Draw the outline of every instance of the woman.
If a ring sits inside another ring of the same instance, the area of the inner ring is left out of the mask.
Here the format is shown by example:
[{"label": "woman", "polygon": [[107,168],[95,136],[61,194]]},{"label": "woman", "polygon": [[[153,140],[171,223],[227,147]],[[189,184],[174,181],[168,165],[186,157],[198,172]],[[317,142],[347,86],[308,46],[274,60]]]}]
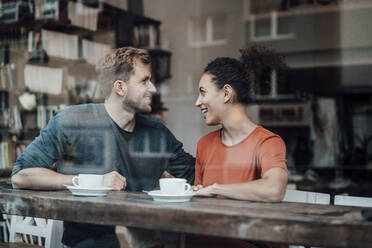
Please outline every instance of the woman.
[{"label": "woman", "polygon": [[200,108],[204,119],[207,125],[221,125],[221,128],[204,136],[199,140],[197,148],[195,183],[194,190],[201,196],[221,196],[234,199],[269,202],[277,202],[282,200],[284,196],[288,177],[288,171],[286,165],[286,151],[285,144],[279,136],[252,122],[246,114],[246,104],[251,103],[251,93],[254,85],[265,86],[266,79],[270,78],[272,70],[276,70],[279,75],[286,67],[280,56],[271,50],[261,46],[256,46],[241,51],[240,60],[229,58],[218,58],[209,63],[205,69],[199,83],[199,95],[195,105]]},{"label": "woman", "polygon": [[[207,125],[221,125],[221,128],[202,137],[198,142],[196,160],[195,185],[193,189],[201,196],[220,196],[234,199],[269,202],[281,201],[284,197],[288,175],[286,164],[286,149],[283,140],[277,135],[254,123],[247,117],[245,105],[251,102],[252,85],[257,84],[262,88],[271,76],[271,71],[276,70],[279,75],[286,67],[282,60],[281,56],[270,50],[260,46],[255,46],[249,49],[241,50],[241,60],[230,58],[218,58],[209,63],[205,69],[199,83],[199,96],[195,105],[200,108],[204,119]],[[186,239],[186,247],[268,247],[287,247],[282,245],[264,244],[255,244],[244,241],[219,238],[211,238],[195,235],[188,235]]]}]

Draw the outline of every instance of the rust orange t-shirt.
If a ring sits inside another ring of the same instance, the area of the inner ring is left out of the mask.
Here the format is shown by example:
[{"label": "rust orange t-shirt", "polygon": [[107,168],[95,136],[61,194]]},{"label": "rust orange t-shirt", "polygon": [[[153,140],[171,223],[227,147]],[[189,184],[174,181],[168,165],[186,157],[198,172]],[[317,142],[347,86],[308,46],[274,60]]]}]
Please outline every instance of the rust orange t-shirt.
[{"label": "rust orange t-shirt", "polygon": [[276,167],[280,167],[287,171],[286,162],[286,149],[284,141],[279,136],[260,126],[258,126],[243,140],[237,144],[232,146],[227,146],[223,144],[220,135],[221,129],[214,131],[206,135],[199,140],[197,147],[195,181],[195,185],[201,184],[205,187],[215,183],[222,184],[242,183],[262,178],[263,174],[270,169]]}]

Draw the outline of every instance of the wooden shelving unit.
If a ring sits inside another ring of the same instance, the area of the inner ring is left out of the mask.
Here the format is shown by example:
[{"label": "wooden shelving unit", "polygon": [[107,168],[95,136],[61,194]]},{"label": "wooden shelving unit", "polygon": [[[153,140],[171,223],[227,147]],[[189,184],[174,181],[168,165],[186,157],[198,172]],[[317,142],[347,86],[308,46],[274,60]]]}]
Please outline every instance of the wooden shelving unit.
[{"label": "wooden shelving unit", "polygon": [[[1,88],[3,77],[0,72],[0,92],[7,92],[0,96],[0,143],[6,143],[8,157],[6,163],[5,169],[1,168],[2,164],[0,159],[0,171],[10,171],[18,153],[38,135],[41,128],[38,123],[39,114],[38,107],[44,108],[50,118],[54,110],[53,106],[68,105],[84,103],[99,103],[105,100],[94,90],[88,87],[87,92],[80,93],[89,82],[96,88],[94,81],[97,77],[94,63],[88,62],[82,55],[82,41],[86,40],[96,44],[108,45],[112,48],[127,46],[133,46],[149,50],[153,62],[152,67],[153,80],[156,86],[170,78],[171,53],[162,49],[160,45],[160,21],[135,14],[103,3],[99,10],[96,30],[92,30],[82,26],[73,24],[68,17],[68,7],[69,1],[76,4],[79,2],[74,0],[67,1],[59,0],[58,18],[37,19],[34,13],[28,13],[18,20],[9,22],[0,18],[0,65],[9,66],[13,83],[6,82],[7,87]],[[61,93],[55,94],[33,91],[25,86],[25,80],[27,76],[24,72],[26,65],[38,66],[44,68],[62,68],[62,84]],[[78,53],[73,58],[65,57],[58,57],[48,53],[41,42],[47,42],[41,34],[43,30],[69,35],[78,41]],[[18,97],[27,92],[34,94],[36,98],[37,107],[32,110],[23,109]],[[34,59],[38,53],[46,56],[44,61]],[[4,125],[2,115],[7,119],[8,123]],[[3,55],[7,55],[7,60],[2,62]],[[96,5],[83,5],[91,8]],[[18,126],[14,123],[19,117]],[[31,1],[34,5],[35,11],[35,1]],[[31,36],[28,32],[34,32]],[[40,33],[35,37],[36,32]]]}]

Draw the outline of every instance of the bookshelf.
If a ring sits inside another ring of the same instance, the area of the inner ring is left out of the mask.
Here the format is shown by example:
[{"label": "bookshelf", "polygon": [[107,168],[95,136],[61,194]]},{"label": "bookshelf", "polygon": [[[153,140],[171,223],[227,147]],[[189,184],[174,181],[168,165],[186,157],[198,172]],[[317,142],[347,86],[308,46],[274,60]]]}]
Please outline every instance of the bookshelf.
[{"label": "bookshelf", "polygon": [[[161,49],[160,38],[160,22],[110,5],[98,0],[83,1],[79,0],[25,0],[16,2],[4,0],[1,5],[3,13],[0,19],[0,171],[10,171],[13,164],[24,148],[33,140],[55,112],[69,105],[85,103],[97,103],[105,101],[100,93],[95,70],[95,65],[99,59],[113,48],[125,46],[132,46],[149,50],[153,62],[152,67],[153,81],[156,87],[171,77],[171,52]],[[156,105],[152,114],[158,115],[167,109],[162,106],[161,95],[156,95]]]}]

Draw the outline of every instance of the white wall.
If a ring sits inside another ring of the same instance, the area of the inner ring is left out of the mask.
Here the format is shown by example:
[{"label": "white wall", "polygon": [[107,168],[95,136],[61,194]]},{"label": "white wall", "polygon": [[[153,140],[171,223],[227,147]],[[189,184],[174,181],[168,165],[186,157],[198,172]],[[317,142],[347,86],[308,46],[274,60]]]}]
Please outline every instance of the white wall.
[{"label": "white wall", "polygon": [[[162,21],[161,29],[162,43],[165,48],[173,53],[172,57],[171,70],[172,78],[163,83],[161,90],[164,103],[169,110],[166,112],[167,126],[184,145],[185,149],[194,155],[196,151],[196,144],[199,138],[218,127],[207,127],[201,117],[200,110],[193,105],[197,97],[198,83],[203,70],[209,61],[217,57],[222,56],[239,57],[238,50],[244,46],[244,24],[242,18],[242,10],[243,4],[241,0],[144,0],[144,15]],[[219,45],[199,48],[191,48],[188,44],[188,22],[191,21],[203,20],[207,16],[212,16],[217,24],[215,27],[219,31],[215,33],[218,38],[225,37],[227,43],[223,45]]]}]

